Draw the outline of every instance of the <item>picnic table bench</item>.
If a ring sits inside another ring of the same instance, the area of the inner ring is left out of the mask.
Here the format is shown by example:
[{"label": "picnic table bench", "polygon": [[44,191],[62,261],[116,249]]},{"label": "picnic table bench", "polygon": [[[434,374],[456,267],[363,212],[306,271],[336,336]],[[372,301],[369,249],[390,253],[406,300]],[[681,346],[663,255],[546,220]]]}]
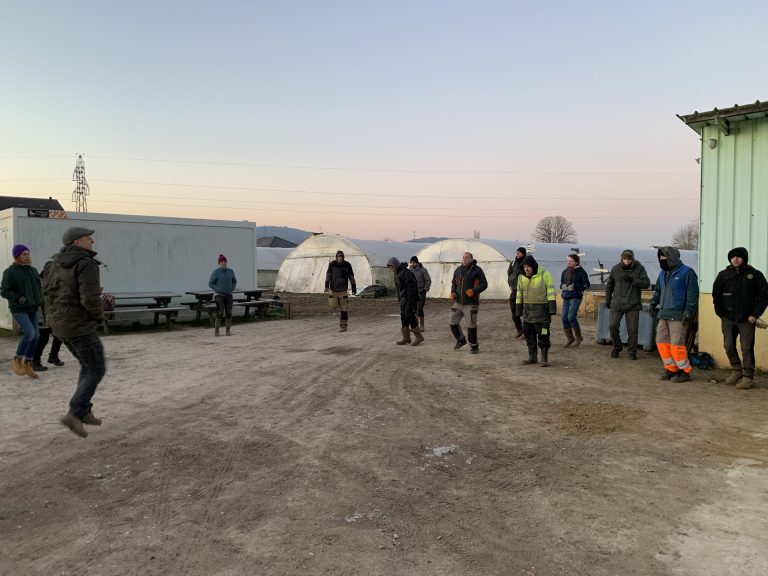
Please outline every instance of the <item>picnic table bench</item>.
[{"label": "picnic table bench", "polygon": [[152,313],[154,318],[154,326],[159,326],[159,316],[164,315],[168,330],[172,330],[179,313],[186,309],[181,307],[173,307],[169,306],[172,299],[181,295],[170,292],[124,292],[112,294],[116,303],[113,310],[109,310],[104,313],[103,329],[105,334],[109,334],[109,322],[114,321],[121,317],[131,314],[144,313]]},{"label": "picnic table bench", "polygon": [[[184,294],[196,297],[196,300],[192,301],[181,302],[180,304],[196,312],[196,320],[200,322],[202,312],[207,312],[211,327],[214,323],[214,319],[217,309],[214,300],[214,290],[203,290],[189,291]],[[252,289],[242,289],[236,290],[233,294],[233,304],[237,305],[259,300],[265,288],[254,288]],[[245,306],[246,316],[247,316],[249,308],[254,305]]]}]

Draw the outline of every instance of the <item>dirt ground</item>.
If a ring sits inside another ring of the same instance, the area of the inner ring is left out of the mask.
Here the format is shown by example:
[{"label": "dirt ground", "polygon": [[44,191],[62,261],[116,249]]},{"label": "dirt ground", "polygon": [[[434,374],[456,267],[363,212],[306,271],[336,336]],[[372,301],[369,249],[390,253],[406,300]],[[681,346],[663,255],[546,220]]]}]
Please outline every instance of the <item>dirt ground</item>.
[{"label": "dirt ground", "polygon": [[0,337],[0,575],[379,575],[768,575],[768,384],[761,374],[757,389],[741,392],[723,384],[724,371],[694,371],[694,382],[679,385],[660,381],[661,364],[654,354],[643,353],[637,362],[609,359],[609,348],[594,343],[595,321],[584,321],[585,343],[578,349],[562,349],[563,335],[555,328],[549,368],[523,367],[525,343],[514,338],[506,302],[483,302],[479,319],[480,355],[455,350],[447,325],[449,303],[428,302],[426,342],[417,347],[395,345],[400,324],[393,300],[355,300],[352,305],[349,333],[340,333],[323,297],[295,296],[293,320],[235,324],[233,336],[216,338],[207,328],[181,326],[175,330],[105,336],[109,372],[95,395],[94,413],[105,421],[82,440],[57,423],[75,386],[77,367],[71,356],[63,351],[64,368],[53,367],[36,381],[12,375],[8,367],[16,341]]}]

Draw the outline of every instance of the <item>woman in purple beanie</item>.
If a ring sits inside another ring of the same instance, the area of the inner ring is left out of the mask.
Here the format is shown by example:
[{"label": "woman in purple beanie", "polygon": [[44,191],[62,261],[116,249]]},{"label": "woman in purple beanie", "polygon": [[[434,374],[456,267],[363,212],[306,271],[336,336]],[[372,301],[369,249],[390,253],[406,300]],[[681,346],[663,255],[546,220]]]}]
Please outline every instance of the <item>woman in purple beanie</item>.
[{"label": "woman in purple beanie", "polygon": [[39,375],[34,371],[33,362],[39,336],[37,313],[43,302],[41,285],[38,272],[31,264],[31,256],[28,248],[21,244],[13,245],[12,252],[14,262],[4,271],[0,288],[0,295],[8,301],[10,310],[14,319],[23,332],[11,365],[13,371],[18,375],[26,375],[35,379]]}]

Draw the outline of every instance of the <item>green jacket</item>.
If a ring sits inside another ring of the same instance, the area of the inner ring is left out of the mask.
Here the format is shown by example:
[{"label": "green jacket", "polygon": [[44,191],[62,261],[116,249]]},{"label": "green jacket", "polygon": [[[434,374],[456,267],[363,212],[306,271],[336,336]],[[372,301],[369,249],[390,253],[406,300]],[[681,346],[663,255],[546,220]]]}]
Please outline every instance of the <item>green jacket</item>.
[{"label": "green jacket", "polygon": [[32,312],[38,309],[43,303],[43,298],[38,271],[30,265],[23,265],[14,263],[4,271],[0,288],[0,293],[9,303],[9,308],[12,313],[27,312]]},{"label": "green jacket", "polygon": [[100,285],[99,262],[94,257],[96,253],[73,245],[63,247],[52,259],[50,265],[46,265],[43,283],[43,289],[45,300],[46,317],[51,327],[53,334],[62,339],[68,339],[96,332],[98,325],[102,323],[104,314],[100,298]]}]

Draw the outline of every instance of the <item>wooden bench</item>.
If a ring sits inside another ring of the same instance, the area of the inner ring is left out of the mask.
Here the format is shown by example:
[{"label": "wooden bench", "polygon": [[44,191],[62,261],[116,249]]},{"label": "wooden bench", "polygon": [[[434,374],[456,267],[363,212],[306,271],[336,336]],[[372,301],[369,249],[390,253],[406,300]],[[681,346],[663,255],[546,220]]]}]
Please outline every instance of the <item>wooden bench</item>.
[{"label": "wooden bench", "polygon": [[246,308],[244,316],[248,316],[250,308],[255,308],[254,317],[258,311],[259,317],[264,321],[268,312],[275,313],[276,311],[281,310],[285,319],[291,319],[291,309],[290,302],[285,300],[263,299],[235,303],[234,305]]},{"label": "wooden bench", "polygon": [[181,307],[165,307],[149,306],[145,305],[132,305],[116,306],[115,310],[105,311],[104,314],[103,328],[105,336],[109,334],[109,322],[114,322],[120,317],[128,314],[145,313],[150,313],[154,315],[154,327],[159,326],[159,318],[161,315],[165,316],[167,328],[169,330],[173,330],[174,325],[180,311],[187,310]]}]

